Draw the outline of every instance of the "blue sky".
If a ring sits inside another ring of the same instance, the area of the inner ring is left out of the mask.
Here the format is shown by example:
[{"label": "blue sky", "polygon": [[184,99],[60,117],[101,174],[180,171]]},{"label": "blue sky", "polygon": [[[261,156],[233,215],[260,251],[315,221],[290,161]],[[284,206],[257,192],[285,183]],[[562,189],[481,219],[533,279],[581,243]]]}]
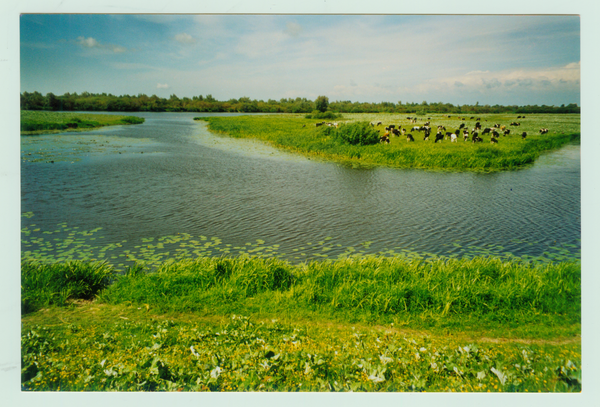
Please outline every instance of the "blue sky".
[{"label": "blue sky", "polygon": [[456,104],[538,104],[557,105],[580,102],[580,20],[579,16],[371,15],[213,15],[23,14],[20,19],[21,91],[62,94],[68,92],[131,94],[193,96],[210,94],[220,101],[245,96],[261,100],[302,97],[312,100],[325,94],[329,99],[368,102],[446,102]]}]

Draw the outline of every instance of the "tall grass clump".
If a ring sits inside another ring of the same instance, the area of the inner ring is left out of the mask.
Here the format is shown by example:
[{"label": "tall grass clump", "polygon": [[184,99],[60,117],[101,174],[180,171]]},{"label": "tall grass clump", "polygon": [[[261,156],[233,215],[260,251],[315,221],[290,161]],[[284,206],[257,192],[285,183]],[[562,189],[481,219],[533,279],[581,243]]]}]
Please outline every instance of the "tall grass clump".
[{"label": "tall grass clump", "polygon": [[381,138],[379,132],[372,127],[368,122],[355,122],[357,123],[341,124],[339,128],[329,127],[323,128],[322,133],[326,135],[332,135],[345,143],[352,145],[359,145],[363,146],[377,144]]},{"label": "tall grass clump", "polygon": [[111,265],[101,262],[94,262],[72,261],[64,263],[49,264],[31,261],[24,261],[21,265],[21,297],[22,313],[28,313],[52,305],[65,305],[69,300],[78,299],[91,299],[108,286],[112,280],[114,271]]},{"label": "tall grass clump", "polygon": [[454,259],[423,261],[407,261],[401,258],[366,257],[362,258],[351,258],[334,262],[310,262],[302,285],[294,292],[300,302],[324,304],[335,308],[364,310],[378,315],[399,313],[418,314],[424,313],[439,316],[468,313],[484,316],[493,314],[499,318],[508,317],[516,312],[535,313],[579,314],[581,305],[580,266],[575,263],[564,263],[545,265],[535,265],[492,258]]},{"label": "tall grass clump", "polygon": [[245,257],[235,258],[204,258],[165,263],[155,272],[136,273],[119,277],[113,285],[103,292],[101,299],[114,304],[130,301],[149,304],[174,311],[211,310],[218,313],[235,312],[247,312],[258,301],[267,313],[277,314],[281,307],[307,311],[319,310],[342,317],[386,319],[399,315],[409,316],[454,317],[458,318],[462,315],[499,322],[542,314],[562,315],[573,323],[579,323],[581,304],[580,263],[535,264],[494,258],[410,260],[403,257],[388,257],[368,256],[342,259],[334,261],[314,261],[306,264],[292,265],[282,260]]},{"label": "tall grass clump", "polygon": [[289,263],[275,258],[265,259],[245,257],[238,258],[202,258],[163,263],[154,273],[149,271],[132,273],[120,276],[110,288],[101,295],[102,300],[115,304],[127,301],[142,303],[150,303],[163,309],[182,311],[196,311],[210,307],[229,306],[231,301],[240,301],[264,292],[280,292],[288,290],[296,282],[295,270]]}]

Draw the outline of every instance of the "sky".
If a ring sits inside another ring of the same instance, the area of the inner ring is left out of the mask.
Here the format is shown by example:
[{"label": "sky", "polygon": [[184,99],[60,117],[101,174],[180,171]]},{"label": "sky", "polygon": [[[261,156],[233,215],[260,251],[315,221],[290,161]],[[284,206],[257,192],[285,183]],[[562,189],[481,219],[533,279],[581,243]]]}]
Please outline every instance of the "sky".
[{"label": "sky", "polygon": [[61,94],[77,92],[170,96],[187,97],[211,95],[219,101],[245,97],[261,100],[302,97],[312,100],[324,94],[330,101],[375,102],[439,102],[456,104],[545,105],[580,104],[580,17],[576,15],[388,15],[233,14],[25,14],[20,16],[20,91]]}]

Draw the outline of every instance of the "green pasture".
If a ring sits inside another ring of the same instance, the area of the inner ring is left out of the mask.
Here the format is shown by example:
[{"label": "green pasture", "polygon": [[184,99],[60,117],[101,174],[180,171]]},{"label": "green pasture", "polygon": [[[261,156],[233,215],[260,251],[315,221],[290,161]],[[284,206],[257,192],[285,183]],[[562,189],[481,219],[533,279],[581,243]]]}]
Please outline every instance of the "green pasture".
[{"label": "green pasture", "polygon": [[[487,172],[518,169],[531,164],[544,152],[553,150],[571,142],[578,142],[580,137],[580,114],[536,114],[518,118],[516,114],[491,114],[471,116],[432,114],[421,117],[414,124],[407,118],[415,115],[385,114],[344,114],[342,118],[329,121],[339,123],[339,129],[315,125],[323,120],[307,119],[302,115],[273,115],[222,117],[203,117],[195,119],[207,121],[209,130],[232,137],[257,139],[277,147],[320,159],[336,161],[354,167],[365,167],[382,166],[439,170]],[[342,136],[344,125],[355,122],[374,123],[383,122],[375,128],[382,136],[385,132],[385,127],[392,124],[406,129],[414,138],[415,142],[407,142],[405,137],[390,136],[390,144],[350,145]],[[434,144],[437,125],[443,125],[449,133],[457,130],[462,122],[471,131],[479,117],[483,128],[498,124],[512,130],[509,136],[501,135],[497,144],[491,144],[489,135],[480,135],[485,140],[480,143],[465,142],[461,136],[455,144],[447,140]],[[412,130],[413,126],[421,126],[427,121],[431,121],[432,131],[429,141],[423,141],[424,133]],[[542,128],[548,128],[549,132],[543,135],[538,131]],[[527,132],[527,138],[521,139],[522,132]],[[509,126],[513,122],[518,122],[521,126]]]}]

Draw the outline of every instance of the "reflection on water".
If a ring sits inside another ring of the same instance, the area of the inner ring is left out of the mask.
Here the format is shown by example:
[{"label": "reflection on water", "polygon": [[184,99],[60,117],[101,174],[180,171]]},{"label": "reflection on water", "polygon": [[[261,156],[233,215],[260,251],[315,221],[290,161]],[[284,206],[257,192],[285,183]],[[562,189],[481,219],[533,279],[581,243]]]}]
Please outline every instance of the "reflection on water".
[{"label": "reflection on water", "polygon": [[[22,138],[22,212],[31,212],[35,215],[22,221],[29,234],[24,239],[51,237],[59,242],[75,230],[87,231],[102,228],[93,234],[103,245],[120,243],[111,250],[131,253],[141,248],[142,239],[156,239],[167,236],[216,237],[233,254],[234,248],[264,240],[264,246],[288,257],[303,259],[347,253],[348,249],[373,253],[394,250],[449,255],[488,248],[517,255],[540,256],[549,251],[567,250],[577,254],[580,249],[580,173],[579,145],[571,145],[542,157],[536,164],[524,170],[492,174],[450,173],[380,168],[358,170],[331,163],[314,161],[251,141],[226,138],[209,134],[204,123],[192,121],[197,114],[143,113],[145,124],[104,129],[82,134]],[[186,249],[179,240],[177,248],[151,247],[154,253]],[[190,256],[200,254],[194,244],[187,242]],[[67,233],[56,226],[64,223],[74,229]],[[97,240],[85,242],[95,248]],[[53,250],[44,239],[48,254]],[[55,231],[52,235],[40,235],[45,231]]]}]

